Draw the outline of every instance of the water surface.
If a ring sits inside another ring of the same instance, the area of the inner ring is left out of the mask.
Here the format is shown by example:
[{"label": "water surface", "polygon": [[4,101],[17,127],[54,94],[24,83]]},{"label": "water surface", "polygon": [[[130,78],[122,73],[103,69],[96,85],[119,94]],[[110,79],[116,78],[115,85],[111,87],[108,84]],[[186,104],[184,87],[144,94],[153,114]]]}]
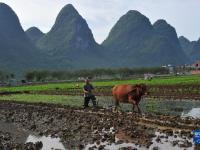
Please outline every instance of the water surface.
[{"label": "water surface", "polygon": [[61,150],[65,150],[66,149],[62,143],[61,141],[60,143],[60,138],[51,138],[50,136],[46,137],[47,136],[41,136],[29,135],[27,139],[26,138],[26,143],[29,142],[35,143],[41,141],[43,144],[43,148],[40,150],[59,150],[57,149]]},{"label": "water surface", "polygon": [[[142,99],[140,103],[140,107],[141,107],[144,113],[158,113],[172,115],[177,115],[191,117],[196,118],[200,118],[200,101],[194,100],[178,100],[160,99],[151,99],[147,98],[149,99]],[[112,101],[112,97],[104,96],[100,97],[98,97],[99,101],[99,105],[102,106],[107,109],[114,107],[114,103]],[[130,104],[125,104],[121,103],[120,105],[122,110],[125,111],[132,111],[132,105]],[[136,108],[135,111],[137,111]]]}]

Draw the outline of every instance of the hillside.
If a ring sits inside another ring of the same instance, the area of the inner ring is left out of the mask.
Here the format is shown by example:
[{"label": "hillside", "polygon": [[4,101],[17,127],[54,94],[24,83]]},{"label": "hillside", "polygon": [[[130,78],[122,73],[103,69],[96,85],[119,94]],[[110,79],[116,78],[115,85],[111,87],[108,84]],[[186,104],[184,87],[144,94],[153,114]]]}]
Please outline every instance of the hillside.
[{"label": "hillside", "polygon": [[182,48],[187,55],[191,60],[193,62],[199,60],[200,60],[200,39],[197,41],[190,41],[186,38],[184,36],[180,36],[182,37],[179,37],[180,45],[181,43]]},{"label": "hillside", "polygon": [[68,4],[61,10],[57,17],[54,25],[51,29],[37,44],[38,48],[40,48],[44,52],[52,57],[56,63],[58,63],[65,68],[64,64],[65,65],[70,66],[71,69],[90,68],[99,67],[103,67],[104,65],[104,58],[101,53],[101,46],[96,43],[95,41],[92,33],[88,26],[87,22],[82,17],[74,7],[70,4]]},{"label": "hillside", "polygon": [[0,40],[0,67],[5,69],[7,70],[18,71],[23,70],[27,68],[31,68],[35,65],[33,56],[35,55],[34,51],[34,47],[29,40],[21,26],[21,25],[17,16],[11,8],[7,5],[3,3],[0,3]]},{"label": "hillside", "polygon": [[26,32],[26,34],[33,44],[36,44],[45,34],[36,27],[33,27],[29,28]]},{"label": "hillside", "polygon": [[177,65],[185,63],[189,61],[182,49],[179,42],[175,29],[171,26],[164,20],[159,20],[152,25],[147,17],[136,11],[131,10],[119,19],[119,21],[115,24],[106,40],[101,44],[110,51],[110,55],[114,54],[116,58],[123,57],[123,60],[119,60],[117,59],[121,66],[133,67],[150,66],[159,66],[165,64],[172,64]]}]

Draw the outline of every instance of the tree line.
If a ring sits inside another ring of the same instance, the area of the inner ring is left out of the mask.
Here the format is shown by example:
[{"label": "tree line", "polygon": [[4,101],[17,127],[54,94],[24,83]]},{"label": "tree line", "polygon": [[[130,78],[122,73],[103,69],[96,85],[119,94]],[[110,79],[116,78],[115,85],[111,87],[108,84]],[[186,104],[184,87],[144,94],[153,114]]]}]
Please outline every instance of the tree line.
[{"label": "tree line", "polygon": [[16,76],[12,73],[9,73],[4,71],[0,71],[0,83],[4,83],[9,81],[10,79],[14,79],[15,77]]},{"label": "tree line", "polygon": [[102,79],[110,79],[121,78],[121,79],[139,75],[144,75],[145,73],[156,74],[166,74],[169,72],[168,69],[160,67],[156,67],[154,68],[136,68],[130,69],[130,68],[110,69],[98,69],[88,70],[68,71],[50,71],[46,70],[38,71],[30,71],[26,72],[24,76],[26,81],[32,82],[36,81],[37,82],[48,81],[52,81],[71,80],[76,80],[85,78]]}]

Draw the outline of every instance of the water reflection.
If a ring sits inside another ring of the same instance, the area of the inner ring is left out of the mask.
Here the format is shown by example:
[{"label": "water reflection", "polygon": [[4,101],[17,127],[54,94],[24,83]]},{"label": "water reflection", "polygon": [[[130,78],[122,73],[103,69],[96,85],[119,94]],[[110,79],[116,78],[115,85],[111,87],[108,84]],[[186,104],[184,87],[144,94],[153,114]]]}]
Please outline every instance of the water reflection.
[{"label": "water reflection", "polygon": [[57,149],[62,150],[66,150],[66,149],[62,143],[60,142],[60,138],[54,138],[42,136],[43,137],[38,137],[33,135],[29,135],[26,141],[26,143],[30,142],[35,143],[41,141],[43,145],[43,146],[42,150],[54,150],[56,149],[59,150]]},{"label": "water reflection", "polygon": [[20,142],[24,143],[26,140],[29,134],[30,133],[26,131],[17,127],[14,123],[6,122],[0,120],[0,131],[7,132],[9,132],[10,133],[12,137],[17,137],[15,138],[17,143],[22,143]]},{"label": "water reflection", "polygon": [[105,142],[104,143],[100,143],[100,145],[95,144],[92,144],[86,145],[85,150],[88,150],[90,148],[97,149],[101,149],[99,148],[101,144],[102,145],[104,145],[104,149],[109,150],[118,150],[126,147],[127,149],[127,147],[132,148],[137,148],[137,150],[148,150],[144,147],[141,147],[137,146],[133,143],[126,143],[118,144],[116,145],[115,143],[109,144]]},{"label": "water reflection", "polygon": [[[101,142],[99,145],[95,143],[96,144],[90,144],[86,145],[85,150],[88,150],[90,148],[97,149],[101,146],[103,145],[104,147],[104,149],[113,150],[117,150],[125,148],[130,148],[128,149],[134,148],[138,150],[151,150],[155,149],[162,150],[182,150],[180,149],[194,150],[195,145],[193,144],[190,146],[184,148],[182,147],[181,149],[181,145],[185,143],[187,139],[187,141],[192,143],[192,139],[182,138],[178,136],[180,135],[176,134],[173,134],[177,136],[176,137],[172,136],[167,136],[166,134],[162,133],[156,131],[155,133],[156,137],[153,138],[152,141],[153,144],[148,148],[146,147],[137,145],[133,143],[127,143],[115,144],[121,139],[115,138],[115,143],[110,144],[107,142]],[[158,142],[156,141],[157,137],[162,137],[162,136],[164,137],[159,139],[161,140]],[[177,144],[175,145],[171,144],[175,142],[177,142]]]},{"label": "water reflection", "polygon": [[[161,150],[177,150],[184,149],[183,146],[182,148],[179,146],[185,142],[185,140],[189,140],[187,141],[192,143],[192,139],[184,139],[178,136],[178,134],[173,134],[176,135],[176,139],[174,136],[167,136],[167,138],[166,138],[166,134],[161,133],[159,132],[155,132],[156,137],[152,139],[153,144],[151,145],[149,149],[154,149],[152,148],[157,147]],[[191,147],[188,147],[184,148],[188,150],[194,150],[194,144],[192,144]],[[156,140],[158,136],[160,136],[158,137],[164,136],[165,138],[160,138],[160,140],[162,141],[158,142]],[[174,144],[174,147],[172,143],[175,141],[177,141],[177,145],[175,145]]]},{"label": "water reflection", "polygon": [[[180,115],[180,116],[184,115],[196,118],[200,118],[200,101],[190,100],[178,100],[160,99],[153,99],[147,98],[149,99],[143,99],[140,104],[140,105],[142,109],[145,113],[158,113],[172,115]],[[104,107],[105,108],[110,109],[114,104],[112,101],[112,97],[98,97],[99,101],[99,105]],[[132,111],[132,107],[131,104],[125,104],[121,103],[120,105],[122,110],[125,111]]]},{"label": "water reflection", "polygon": [[[164,100],[150,99],[146,99],[141,102],[141,105],[145,112],[154,112],[167,114],[172,115],[182,115],[182,113],[191,111],[194,108],[200,108],[200,103],[199,101],[179,100],[170,100],[162,99]],[[196,113],[191,113],[190,116],[196,115]]]},{"label": "water reflection", "polygon": [[182,115],[184,117],[188,117],[199,118],[200,120],[200,108],[193,108],[188,112],[183,112]]}]

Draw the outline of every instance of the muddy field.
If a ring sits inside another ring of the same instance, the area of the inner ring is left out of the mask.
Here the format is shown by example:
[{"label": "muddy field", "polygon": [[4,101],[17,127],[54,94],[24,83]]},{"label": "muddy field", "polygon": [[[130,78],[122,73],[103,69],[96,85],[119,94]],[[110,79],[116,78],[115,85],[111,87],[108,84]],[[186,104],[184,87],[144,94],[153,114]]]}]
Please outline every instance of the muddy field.
[{"label": "muddy field", "polygon": [[90,108],[85,110],[81,108],[49,104],[31,104],[2,101],[0,103],[0,149],[6,149],[4,150],[15,149],[48,149],[54,148],[61,149],[137,149],[141,150],[150,149],[192,149],[200,150],[199,145],[194,145],[192,141],[192,131],[195,129],[200,129],[200,119],[182,118],[179,116],[171,116],[155,114],[146,114],[140,117],[138,114],[129,112],[113,112],[109,110],[99,108],[97,109]]}]

